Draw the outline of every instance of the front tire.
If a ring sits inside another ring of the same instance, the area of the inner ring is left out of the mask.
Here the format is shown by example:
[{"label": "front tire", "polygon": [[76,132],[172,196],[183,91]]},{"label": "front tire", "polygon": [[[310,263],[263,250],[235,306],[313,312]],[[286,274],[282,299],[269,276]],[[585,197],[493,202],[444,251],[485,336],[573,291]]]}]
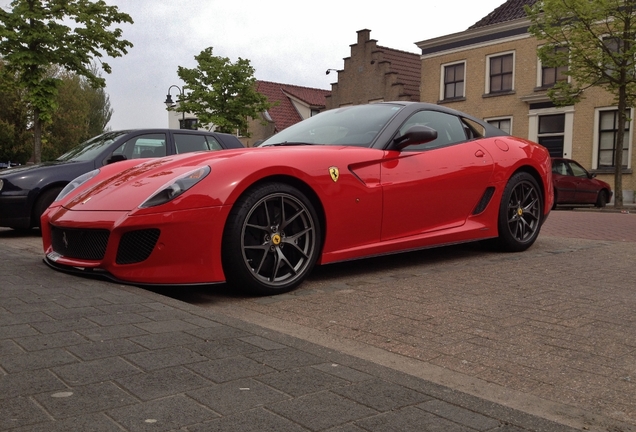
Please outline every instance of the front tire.
[{"label": "front tire", "polygon": [[527,250],[535,241],[539,234],[541,224],[543,205],[542,193],[534,177],[525,172],[519,172],[512,176],[505,188],[503,193],[498,216],[498,225],[499,235],[497,242],[499,248],[505,251],[516,252]]},{"label": "front tire", "polygon": [[604,208],[606,205],[608,201],[608,193],[604,190],[600,190],[595,205],[598,208]]},{"label": "front tire", "polygon": [[297,287],[303,281],[313,268],[318,258],[321,245],[321,229],[317,214],[310,200],[299,190],[289,185],[281,183],[265,183],[247,191],[237,202],[229,214],[223,237],[222,248],[223,267],[228,284],[262,295],[271,295],[287,292]]}]

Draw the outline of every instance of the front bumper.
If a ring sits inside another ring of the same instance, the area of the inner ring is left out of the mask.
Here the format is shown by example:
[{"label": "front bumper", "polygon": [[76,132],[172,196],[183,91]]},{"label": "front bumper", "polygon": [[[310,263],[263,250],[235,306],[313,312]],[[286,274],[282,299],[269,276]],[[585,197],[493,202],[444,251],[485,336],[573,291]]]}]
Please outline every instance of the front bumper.
[{"label": "front bumper", "polygon": [[[109,278],[116,281],[138,285],[182,285],[219,283],[225,280],[221,260],[221,243],[224,224],[229,208],[223,207],[213,207],[136,216],[131,216],[128,212],[114,211],[70,211],[60,207],[48,209],[42,217],[42,237],[46,263],[53,268],[72,273]],[[158,237],[152,245],[131,244],[129,234],[158,229]],[[124,242],[128,250],[148,248],[147,259],[143,253],[142,260],[121,260]],[[83,232],[107,231],[105,245],[82,244],[74,246],[74,242],[92,242],[94,237],[81,235]],[[76,251],[94,250],[96,246],[100,250],[97,254]]]}]

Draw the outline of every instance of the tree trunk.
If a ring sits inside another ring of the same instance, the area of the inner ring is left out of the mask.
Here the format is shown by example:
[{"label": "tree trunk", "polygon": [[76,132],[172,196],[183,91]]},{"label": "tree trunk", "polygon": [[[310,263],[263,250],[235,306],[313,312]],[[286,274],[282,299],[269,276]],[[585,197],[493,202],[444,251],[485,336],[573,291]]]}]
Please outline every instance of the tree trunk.
[{"label": "tree trunk", "polygon": [[40,118],[40,112],[38,108],[34,108],[33,128],[34,136],[34,163],[41,163],[42,137],[42,122]]},{"label": "tree trunk", "polygon": [[616,141],[615,156],[614,160],[615,166],[614,204],[616,208],[623,208],[622,177],[623,154],[623,150],[625,131],[625,125],[627,118],[626,110],[627,110],[626,100],[627,96],[626,91],[626,86],[624,85],[619,88],[618,109],[618,120]]}]

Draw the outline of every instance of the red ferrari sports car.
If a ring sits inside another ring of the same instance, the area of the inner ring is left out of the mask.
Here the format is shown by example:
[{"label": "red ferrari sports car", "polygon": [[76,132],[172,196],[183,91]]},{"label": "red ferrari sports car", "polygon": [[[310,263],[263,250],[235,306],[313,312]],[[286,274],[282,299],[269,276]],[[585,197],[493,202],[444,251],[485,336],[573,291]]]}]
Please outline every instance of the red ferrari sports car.
[{"label": "red ferrari sports car", "polygon": [[139,162],[132,160],[99,168],[72,181],[41,218],[45,262],[57,270],[102,276],[134,285],[157,284],[177,285],[227,283],[261,294],[277,294],[298,287],[315,265],[443,245],[490,239],[504,251],[523,251],[533,244],[553,204],[551,160],[545,147],[509,135],[476,118],[444,107],[422,103],[395,102],[353,106],[329,110],[283,130],[255,148],[184,154]]}]

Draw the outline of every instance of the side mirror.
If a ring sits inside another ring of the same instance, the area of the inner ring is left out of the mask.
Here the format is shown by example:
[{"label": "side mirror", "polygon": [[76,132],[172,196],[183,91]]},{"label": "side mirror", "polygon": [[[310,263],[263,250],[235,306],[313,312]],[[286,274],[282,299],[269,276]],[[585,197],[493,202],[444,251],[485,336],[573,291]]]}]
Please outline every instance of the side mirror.
[{"label": "side mirror", "polygon": [[438,137],[437,131],[427,126],[412,126],[402,135],[395,138],[393,142],[394,148],[401,150],[406,147],[411,145],[422,144],[433,141]]},{"label": "side mirror", "polygon": [[106,161],[107,164],[109,164],[125,160],[127,159],[125,155],[121,154],[117,154],[119,155],[113,155],[108,159]]}]

